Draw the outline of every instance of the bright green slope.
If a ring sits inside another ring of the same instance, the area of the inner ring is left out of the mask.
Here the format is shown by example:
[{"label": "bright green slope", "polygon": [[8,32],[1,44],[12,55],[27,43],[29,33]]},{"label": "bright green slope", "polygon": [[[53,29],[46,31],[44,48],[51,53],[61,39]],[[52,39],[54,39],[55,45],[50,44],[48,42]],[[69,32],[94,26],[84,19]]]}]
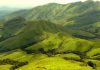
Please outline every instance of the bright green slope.
[{"label": "bright green slope", "polygon": [[[68,70],[70,69],[71,70],[77,70],[75,69],[80,70],[85,70],[83,69],[89,70],[93,70],[92,67],[88,66],[86,63],[74,61],[75,60],[66,60],[62,58],[63,57],[56,55],[58,56],[52,57],[48,57],[48,56],[44,54],[40,54],[40,53],[32,55],[33,54],[27,54],[24,52],[20,50],[17,50],[13,51],[9,53],[3,54],[5,55],[0,56],[0,60],[3,59],[7,59],[8,58],[13,60],[22,61],[20,62],[24,61],[28,61],[30,63],[26,65],[15,70],[21,70],[19,69],[24,70],[41,70],[45,69],[50,70],[48,69],[55,70],[59,70],[57,69],[62,70],[66,70],[64,69]],[[10,70],[9,69],[10,64],[9,66],[6,65],[4,66],[8,66],[5,68],[3,68],[4,65],[1,65],[0,66],[0,67],[6,70]]]},{"label": "bright green slope", "polygon": [[[91,67],[87,66],[83,63],[76,62],[74,61],[67,61],[63,59],[56,57],[52,57],[50,58],[46,58],[36,62],[37,63],[30,63],[30,64],[16,70],[21,70],[19,69],[26,70],[46,70],[44,69],[49,70],[93,70]],[[82,66],[80,65],[82,64]]]}]

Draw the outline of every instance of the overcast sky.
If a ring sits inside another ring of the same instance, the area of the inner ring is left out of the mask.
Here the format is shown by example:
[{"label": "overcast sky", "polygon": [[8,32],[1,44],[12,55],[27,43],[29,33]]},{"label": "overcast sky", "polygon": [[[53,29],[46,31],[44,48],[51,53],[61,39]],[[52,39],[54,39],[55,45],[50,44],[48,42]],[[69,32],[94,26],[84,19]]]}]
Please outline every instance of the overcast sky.
[{"label": "overcast sky", "polygon": [[[21,7],[22,8],[33,7],[45,4],[50,3],[59,3],[64,4],[72,2],[82,1],[86,1],[84,0],[0,0],[0,7]],[[100,0],[96,0],[99,1],[100,1]]]}]

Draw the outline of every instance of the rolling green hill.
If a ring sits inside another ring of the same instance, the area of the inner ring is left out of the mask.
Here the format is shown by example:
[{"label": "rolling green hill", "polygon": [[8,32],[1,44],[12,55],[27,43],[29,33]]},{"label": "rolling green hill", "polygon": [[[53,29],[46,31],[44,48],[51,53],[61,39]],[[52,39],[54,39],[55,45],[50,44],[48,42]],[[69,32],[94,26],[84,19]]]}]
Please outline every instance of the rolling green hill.
[{"label": "rolling green hill", "polygon": [[[14,36],[8,38],[0,42],[1,59],[7,59],[16,60],[16,57],[22,58],[16,61],[28,61],[30,64],[30,60],[29,59],[39,58],[46,56],[45,59],[49,59],[51,57],[56,57],[51,60],[54,61],[58,60],[58,56],[62,61],[62,59],[73,60],[81,63],[86,63],[85,60],[89,59],[98,60],[99,58],[99,43],[98,45],[96,41],[94,41],[76,38],[74,37],[63,28],[63,26],[56,24],[55,24],[51,22],[40,20],[42,21],[32,21],[24,23],[25,24],[22,29],[19,29]],[[33,62],[33,63],[28,65],[31,69],[30,65],[34,65],[34,63],[35,59]],[[20,49],[20,50],[17,55],[17,50],[15,49]],[[83,69],[86,67],[82,68],[78,66],[80,70],[81,69]],[[37,58],[37,56],[33,57],[35,55],[37,55],[40,54]],[[53,68],[55,69],[59,68],[57,67]],[[91,70],[92,68],[90,67],[89,69]],[[27,59],[25,58],[23,57],[27,57]],[[22,69],[24,70],[23,66]],[[73,54],[73,55],[71,54],[72,52]],[[50,68],[48,67],[47,67],[48,69]],[[76,67],[78,70],[77,66]],[[20,69],[19,66],[18,68]],[[41,58],[40,60],[42,60]],[[43,67],[45,67],[44,65]],[[12,51],[13,50],[15,51]],[[12,52],[9,52],[10,51]],[[81,60],[82,59],[84,60]],[[80,62],[81,61],[83,62]],[[27,68],[27,65],[26,66]],[[40,68],[41,70],[41,67]]]},{"label": "rolling green hill", "polygon": [[66,4],[62,4],[52,3],[41,6],[36,7],[28,10],[22,10],[14,12],[10,14],[3,18],[2,17],[3,21],[0,21],[0,69],[3,70],[100,70],[100,2],[96,1],[96,2],[90,0],[83,2],[78,2]]}]

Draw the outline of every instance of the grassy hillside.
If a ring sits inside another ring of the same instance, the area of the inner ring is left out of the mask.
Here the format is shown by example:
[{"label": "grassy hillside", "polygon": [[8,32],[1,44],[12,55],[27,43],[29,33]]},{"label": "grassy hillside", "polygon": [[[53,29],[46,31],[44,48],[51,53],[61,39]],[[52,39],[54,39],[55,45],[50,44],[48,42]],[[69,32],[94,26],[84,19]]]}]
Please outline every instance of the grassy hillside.
[{"label": "grassy hillside", "polygon": [[28,10],[22,10],[14,12],[8,15],[4,18],[3,19],[2,17],[3,21],[0,21],[0,70],[100,70],[100,22],[100,2],[96,2],[88,0],[89,1],[82,2],[78,2],[66,4],[62,4],[52,3],[41,6],[36,7]]},{"label": "grassy hillside", "polygon": [[[4,59],[8,60],[9,59],[13,61],[24,62],[26,61],[30,64],[25,65],[25,67],[23,66],[17,67],[15,68],[14,65],[13,64],[9,64],[13,66],[9,68],[13,68],[18,69],[22,68],[20,69],[24,70],[30,68],[30,70],[34,69],[37,70],[38,70],[38,68],[42,69],[43,68],[51,69],[53,70],[57,70],[58,67],[59,69],[59,66],[52,67],[52,62],[56,63],[56,60],[60,59],[58,63],[63,62],[65,63],[63,65],[67,64],[67,60],[75,61],[75,63],[71,63],[67,65],[69,66],[73,66],[75,64],[76,69],[83,69],[92,70],[93,68],[91,66],[87,65],[88,63],[84,61],[87,59],[87,58],[91,60],[92,59],[98,60],[99,56],[99,45],[96,41],[92,41],[76,38],[65,32],[68,32],[62,27],[58,25],[54,24],[50,22],[41,20],[42,21],[33,21],[25,23],[26,24],[23,28],[23,30],[19,31],[18,30],[18,34],[5,40],[1,42],[0,43],[0,51],[2,52],[0,58],[0,60],[4,60]],[[51,61],[50,67],[46,66],[39,67],[42,65],[40,64],[45,65],[42,63],[45,63],[47,60],[49,64]],[[38,63],[41,65],[34,65],[36,63],[37,64],[38,64],[37,61],[40,60],[42,61],[42,57],[44,59],[43,62]],[[94,50],[94,48],[94,46],[98,46],[98,47],[95,47],[95,49],[98,49],[98,51]],[[83,65],[84,66],[80,66],[79,64],[82,63]],[[70,69],[74,70],[73,67],[70,67]],[[21,50],[16,50],[16,49],[20,49]],[[35,66],[33,68],[32,65],[33,65]],[[95,59],[94,56],[91,55],[95,55]],[[52,57],[54,57],[55,58],[50,58]],[[14,50],[15,51],[13,51],[10,50]],[[36,57],[37,59],[37,60],[35,59]],[[10,52],[8,51],[12,51],[11,52]],[[85,60],[80,60],[83,59]],[[86,65],[85,67],[84,64]],[[96,55],[97,53],[98,55]],[[78,65],[76,64],[78,63]],[[62,70],[62,66],[61,69]],[[65,68],[64,66],[63,68]],[[7,53],[4,53],[5,52]],[[50,62],[49,60],[50,59]],[[33,63],[30,63],[31,62]]]},{"label": "grassy hillside", "polygon": [[[4,47],[4,50],[8,49],[9,50],[15,48],[21,47],[22,45],[22,47],[30,45],[36,43],[45,39],[48,35],[49,34],[45,34],[45,32],[54,33],[58,32],[62,32],[62,34],[65,30],[60,26],[47,21],[41,21],[43,20],[39,21],[28,22],[24,23],[27,24],[22,28],[17,30],[17,31],[14,36],[12,36],[8,38],[7,39],[2,41],[1,43],[0,41],[0,47],[1,47],[0,49],[1,51]],[[12,31],[7,31],[10,32]],[[7,43],[9,44],[4,44]],[[7,35],[6,33],[5,35]]]}]

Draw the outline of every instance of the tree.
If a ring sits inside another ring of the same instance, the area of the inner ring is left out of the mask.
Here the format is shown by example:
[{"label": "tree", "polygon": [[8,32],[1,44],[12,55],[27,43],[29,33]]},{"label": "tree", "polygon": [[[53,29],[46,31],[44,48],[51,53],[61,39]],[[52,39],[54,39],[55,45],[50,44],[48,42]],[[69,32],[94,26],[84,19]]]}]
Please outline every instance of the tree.
[{"label": "tree", "polygon": [[91,61],[89,61],[86,63],[94,69],[96,68],[96,64],[95,64]]}]

